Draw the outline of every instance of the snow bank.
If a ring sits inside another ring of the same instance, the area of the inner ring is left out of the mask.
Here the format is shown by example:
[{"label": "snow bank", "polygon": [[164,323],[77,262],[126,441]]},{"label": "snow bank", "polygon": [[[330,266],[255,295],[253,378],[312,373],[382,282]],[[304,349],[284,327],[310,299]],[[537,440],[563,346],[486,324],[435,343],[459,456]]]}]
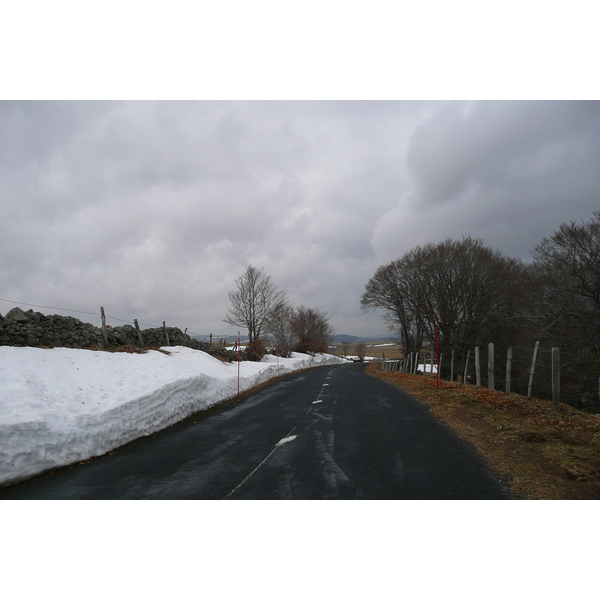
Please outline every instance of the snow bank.
[{"label": "snow bank", "polygon": [[[169,354],[151,350],[144,354],[115,353],[63,348],[46,349],[0,346],[0,486],[12,483],[52,469],[98,456],[140,437],[159,431],[196,412],[237,395],[238,363],[224,363],[201,351],[179,346],[164,348]],[[346,361],[331,355],[310,355],[294,353],[289,359],[267,356],[262,363],[240,362],[240,391],[246,390],[281,374],[323,364],[338,364]]]}]

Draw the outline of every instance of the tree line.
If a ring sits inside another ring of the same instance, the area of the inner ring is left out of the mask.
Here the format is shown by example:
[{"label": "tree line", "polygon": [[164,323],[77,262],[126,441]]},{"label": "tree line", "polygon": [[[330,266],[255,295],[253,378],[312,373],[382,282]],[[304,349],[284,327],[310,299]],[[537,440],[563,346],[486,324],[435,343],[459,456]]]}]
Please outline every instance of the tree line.
[{"label": "tree line", "polygon": [[[564,223],[550,236],[541,240],[531,251],[533,261],[528,264],[485,246],[482,240],[465,237],[461,240],[450,239],[413,248],[399,258],[379,267],[366,285],[360,303],[363,310],[382,309],[388,326],[398,337],[405,354],[421,352],[425,346],[434,347],[436,321],[439,327],[440,353],[449,358],[453,350],[457,364],[464,363],[470,349],[493,342],[498,353],[513,348],[519,358],[512,364],[517,376],[525,381],[533,346],[539,340],[542,360],[549,355],[551,347],[560,347],[562,384],[571,395],[597,399],[600,373],[600,211],[595,211],[591,220],[580,223]],[[449,369],[442,364],[442,376]]]},{"label": "tree line", "polygon": [[286,292],[277,288],[263,269],[248,265],[245,270],[235,281],[235,289],[229,292],[230,307],[227,314],[223,320],[227,323],[247,330],[249,340],[246,352],[249,359],[260,360],[266,352],[269,344],[281,357],[289,357],[293,351],[307,353],[321,353],[326,352],[336,332],[329,322],[329,317],[325,311],[302,305],[295,308],[288,299]]}]

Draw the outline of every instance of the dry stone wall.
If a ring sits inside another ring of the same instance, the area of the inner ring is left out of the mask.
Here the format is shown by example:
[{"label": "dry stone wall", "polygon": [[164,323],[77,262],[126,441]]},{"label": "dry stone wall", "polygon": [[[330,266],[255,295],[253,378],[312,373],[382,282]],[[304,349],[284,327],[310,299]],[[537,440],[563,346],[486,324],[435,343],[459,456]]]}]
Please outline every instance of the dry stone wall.
[{"label": "dry stone wall", "polygon": [[[69,316],[56,315],[46,315],[32,310],[24,311],[16,306],[4,316],[0,315],[0,345],[15,346],[50,347],[62,347],[88,349],[97,349],[105,347],[101,328]],[[108,348],[116,349],[127,346],[135,347],[146,346],[167,346],[164,328],[152,328],[141,330],[144,345],[140,344],[136,329],[130,325],[107,327]],[[235,354],[224,348],[195,340],[178,328],[166,327],[170,346],[184,346],[202,350],[210,354],[231,360]]]}]

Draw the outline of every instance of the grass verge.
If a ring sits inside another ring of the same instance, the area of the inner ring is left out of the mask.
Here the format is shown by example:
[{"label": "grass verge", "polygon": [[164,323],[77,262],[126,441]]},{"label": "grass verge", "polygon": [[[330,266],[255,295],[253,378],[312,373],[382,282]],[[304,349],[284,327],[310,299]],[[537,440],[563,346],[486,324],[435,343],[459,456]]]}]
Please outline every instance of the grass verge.
[{"label": "grass verge", "polygon": [[478,450],[498,477],[508,481],[514,496],[523,499],[600,499],[600,416],[584,413],[565,405],[556,411],[549,402],[441,380],[437,390],[434,377],[380,371],[379,363],[371,363],[365,370],[368,374],[382,379],[402,389],[429,407],[432,413]]}]

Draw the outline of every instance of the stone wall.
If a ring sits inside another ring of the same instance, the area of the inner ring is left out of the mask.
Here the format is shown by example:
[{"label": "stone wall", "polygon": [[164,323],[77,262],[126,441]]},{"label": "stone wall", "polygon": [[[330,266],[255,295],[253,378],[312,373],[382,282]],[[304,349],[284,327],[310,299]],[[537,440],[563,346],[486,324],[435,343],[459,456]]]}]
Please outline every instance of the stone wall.
[{"label": "stone wall", "polygon": [[[4,317],[0,313],[0,345],[44,347],[62,347],[88,349],[101,349],[105,347],[101,328],[69,316],[56,315],[46,315],[32,310],[24,311],[17,307],[10,310]],[[184,346],[202,350],[216,356],[231,360],[235,354],[224,348],[195,340],[178,328],[166,327],[171,346]],[[107,326],[108,349],[117,349],[129,346],[136,348],[141,346],[136,329],[130,325],[114,327]],[[143,347],[167,346],[164,332],[164,328],[142,329]]]}]

